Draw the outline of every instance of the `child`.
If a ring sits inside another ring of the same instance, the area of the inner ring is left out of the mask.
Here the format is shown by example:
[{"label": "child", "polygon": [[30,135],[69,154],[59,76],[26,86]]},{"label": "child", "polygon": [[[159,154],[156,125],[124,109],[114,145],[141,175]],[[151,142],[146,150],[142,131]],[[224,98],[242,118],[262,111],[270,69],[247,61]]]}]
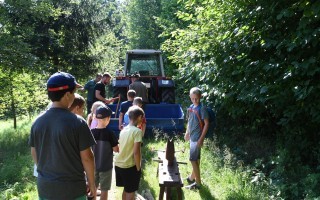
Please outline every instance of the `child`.
[{"label": "child", "polygon": [[137,125],[140,124],[144,116],[144,111],[140,107],[136,106],[131,106],[128,111],[130,121],[128,126],[127,126],[120,132],[119,141],[119,147],[120,151],[118,155],[116,156],[115,161],[116,185],[120,187],[124,187],[122,195],[122,199],[134,200],[135,193],[138,189],[141,176],[141,151],[142,133],[141,129],[137,128]]},{"label": "child", "polygon": [[87,119],[87,123],[90,128],[91,129],[96,127],[97,125],[97,120],[95,119],[95,115],[96,109],[100,106],[105,106],[105,104],[101,101],[98,101],[94,102],[91,109],[91,113],[89,114],[88,115]]},{"label": "child", "polygon": [[128,90],[127,95],[127,97],[128,101],[122,102],[120,106],[119,113],[120,113],[119,116],[119,130],[122,130],[123,128],[123,118],[126,112],[128,111],[129,107],[131,107],[133,105],[133,101],[136,93],[134,90]]},{"label": "child", "polygon": [[[209,124],[209,119],[207,111],[204,106],[200,106],[201,92],[200,88],[195,87],[190,90],[190,97],[192,104],[190,107],[190,111],[188,111],[188,122],[186,131],[185,136],[185,140],[190,142],[190,156],[189,160],[191,161],[192,167],[192,171],[191,175],[187,178],[187,182],[191,185],[186,186],[187,189],[199,189],[201,185],[200,168],[200,157],[201,149],[206,134],[208,130]],[[202,122],[204,122],[204,126],[202,126]]]},{"label": "child", "polygon": [[85,99],[80,95],[76,93],[75,94],[75,98],[72,104],[69,108],[69,112],[70,111],[73,113],[83,117],[84,113],[85,103]]},{"label": "child", "polygon": [[[142,108],[143,104],[142,98],[140,97],[135,97],[133,101],[133,105],[140,106],[138,107]],[[144,116],[142,121],[141,124],[138,124],[137,127],[141,129],[143,133],[143,137],[144,136],[146,128],[146,119]],[[129,120],[128,113],[127,111],[125,115],[124,114],[124,119],[123,126],[127,126],[129,124]]]},{"label": "child", "polygon": [[97,143],[97,144],[93,146],[93,150],[95,157],[96,168],[95,175],[95,183],[97,187],[100,182],[101,193],[100,200],[108,200],[108,191],[111,187],[112,174],[113,162],[113,151],[119,153],[118,142],[113,132],[107,126],[109,123],[112,112],[110,108],[106,106],[99,106],[96,110],[96,114],[95,119],[96,117],[98,123],[96,127],[91,130],[94,137]]}]

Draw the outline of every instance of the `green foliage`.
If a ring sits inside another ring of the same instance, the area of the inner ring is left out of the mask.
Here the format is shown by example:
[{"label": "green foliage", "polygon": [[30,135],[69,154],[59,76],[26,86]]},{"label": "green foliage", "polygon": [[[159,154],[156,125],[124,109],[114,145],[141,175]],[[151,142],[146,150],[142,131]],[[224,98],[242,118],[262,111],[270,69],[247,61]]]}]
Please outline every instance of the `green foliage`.
[{"label": "green foliage", "polygon": [[29,73],[15,73],[9,74],[5,71],[0,69],[0,75],[2,82],[0,82],[0,85],[3,89],[0,95],[0,119],[10,119],[14,118],[18,116],[28,116],[30,118],[36,113],[44,109],[48,103],[48,98],[46,92],[45,84],[45,80],[42,80],[43,77],[37,74]]},{"label": "green foliage", "polygon": [[156,23],[156,17],[158,17],[162,11],[161,8],[161,0],[133,0],[128,2],[125,8],[125,12],[123,13],[125,20],[127,29],[125,34],[128,39],[128,44],[129,48],[134,49],[159,49],[161,40],[159,38],[161,31],[160,27]]},{"label": "green foliage", "polygon": [[[319,196],[317,190],[308,188],[299,180],[304,180],[310,174],[319,174],[319,124],[320,108],[314,99],[319,99],[320,90],[319,53],[319,11],[320,1],[244,1],[240,0],[234,1],[191,1],[179,1],[185,9],[177,11],[177,16],[188,24],[187,27],[181,28],[171,32],[171,38],[165,41],[162,48],[170,54],[169,59],[180,67],[178,77],[183,83],[184,93],[193,86],[199,86],[207,92],[207,101],[215,103],[218,114],[218,127],[217,134],[220,141],[229,145],[242,158],[247,162],[254,163],[255,158],[267,158],[285,151],[287,153],[281,157],[282,161],[277,165],[267,162],[267,168],[261,169],[267,174],[274,171],[278,173],[282,181],[275,178],[274,182],[282,182],[279,186],[282,198],[299,199],[309,196]],[[256,140],[267,141],[267,144],[251,142]],[[319,186],[314,181],[312,185]]]},{"label": "green foliage", "polygon": [[0,199],[12,199],[16,198],[23,199],[33,199],[37,198],[37,194],[36,190],[35,179],[32,174],[33,170],[33,164],[32,159],[30,153],[30,149],[27,144],[31,123],[30,119],[20,119],[18,129],[13,129],[12,126],[9,126],[9,122],[1,120],[0,137],[0,195]]},{"label": "green foliage", "polygon": [[31,114],[40,110],[47,101],[42,88],[49,75],[57,71],[66,71],[74,75],[78,81],[88,81],[88,77],[98,72],[107,71],[111,72],[119,68],[120,58],[120,53],[122,45],[121,38],[122,27],[118,26],[120,19],[120,15],[118,11],[119,2],[115,1],[88,1],[84,0],[74,1],[59,0],[59,1],[46,0],[42,1],[24,0],[13,1],[7,0],[0,3],[0,47],[0,71],[4,74],[1,74],[1,86],[7,90],[1,90],[0,99],[0,119],[4,116],[13,118],[16,123],[16,116],[27,114]]}]

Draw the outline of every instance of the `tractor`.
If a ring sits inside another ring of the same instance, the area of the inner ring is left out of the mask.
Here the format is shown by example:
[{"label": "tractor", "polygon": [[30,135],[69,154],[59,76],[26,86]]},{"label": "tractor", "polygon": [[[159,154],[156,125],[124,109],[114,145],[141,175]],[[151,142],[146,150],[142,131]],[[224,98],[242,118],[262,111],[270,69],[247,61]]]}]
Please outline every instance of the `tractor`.
[{"label": "tractor", "polygon": [[113,103],[115,104],[107,105],[115,112],[108,126],[118,135],[120,131],[118,128],[119,118],[119,112],[118,111],[120,103],[127,100],[127,93],[130,83],[130,75],[136,73],[140,73],[140,80],[146,84],[148,91],[148,97],[149,103],[144,106],[145,115],[147,122],[147,124],[145,136],[153,136],[155,132],[166,134],[178,134],[184,132],[184,114],[180,105],[175,103],[175,95],[174,91],[175,87],[174,81],[170,78],[166,77],[163,62],[161,51],[157,50],[140,49],[138,50],[128,50],[126,54],[126,58],[123,71],[122,69],[117,70],[112,83],[113,93],[113,97],[120,97],[119,101]]},{"label": "tractor", "polygon": [[112,82],[113,92],[113,96],[117,98],[120,94],[120,101],[126,101],[126,95],[130,81],[130,76],[135,73],[140,73],[140,80],[145,83],[148,89],[148,102],[152,104],[166,103],[173,104],[175,103],[175,95],[174,91],[175,87],[174,81],[170,78],[165,76],[165,72],[163,62],[161,51],[157,50],[151,50],[148,49],[144,50],[128,50],[126,54],[125,64],[123,70],[117,70],[116,75]]}]

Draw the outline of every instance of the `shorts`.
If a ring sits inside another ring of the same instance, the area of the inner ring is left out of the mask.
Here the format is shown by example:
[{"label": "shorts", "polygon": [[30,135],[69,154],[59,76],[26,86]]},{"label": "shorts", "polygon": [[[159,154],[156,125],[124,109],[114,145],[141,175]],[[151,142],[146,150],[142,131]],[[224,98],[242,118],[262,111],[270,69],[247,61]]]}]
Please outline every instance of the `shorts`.
[{"label": "shorts", "polygon": [[[78,197],[73,200],[87,200],[87,196],[85,195]],[[48,199],[47,199],[39,197],[38,199],[41,200],[50,200]]]},{"label": "shorts", "polygon": [[128,193],[130,193],[134,192],[138,190],[141,176],[141,170],[139,171],[137,171],[136,166],[135,166],[128,168],[122,168],[115,166],[116,178],[116,186],[120,187],[124,187],[124,191]]},{"label": "shorts", "polygon": [[201,148],[200,149],[197,145],[197,140],[196,142],[190,141],[190,155],[189,160],[192,161],[196,161],[200,160]]},{"label": "shorts", "polygon": [[95,183],[97,187],[100,182],[100,187],[102,191],[106,191],[110,190],[111,186],[112,174],[112,169],[109,170],[105,172],[100,172],[96,171],[95,174]]}]

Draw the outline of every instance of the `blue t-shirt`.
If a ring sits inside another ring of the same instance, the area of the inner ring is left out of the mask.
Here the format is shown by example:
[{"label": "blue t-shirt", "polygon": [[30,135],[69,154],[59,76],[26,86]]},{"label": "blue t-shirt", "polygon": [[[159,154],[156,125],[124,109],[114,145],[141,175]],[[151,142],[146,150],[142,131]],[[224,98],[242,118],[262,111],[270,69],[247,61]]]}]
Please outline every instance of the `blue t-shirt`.
[{"label": "blue t-shirt", "polygon": [[123,125],[124,127],[128,125],[129,123],[129,116],[127,111],[124,116],[123,123]]},{"label": "blue t-shirt", "polygon": [[120,107],[119,112],[126,113],[128,110],[130,106],[131,108],[133,101],[124,101],[126,102],[122,102],[120,105]]}]

